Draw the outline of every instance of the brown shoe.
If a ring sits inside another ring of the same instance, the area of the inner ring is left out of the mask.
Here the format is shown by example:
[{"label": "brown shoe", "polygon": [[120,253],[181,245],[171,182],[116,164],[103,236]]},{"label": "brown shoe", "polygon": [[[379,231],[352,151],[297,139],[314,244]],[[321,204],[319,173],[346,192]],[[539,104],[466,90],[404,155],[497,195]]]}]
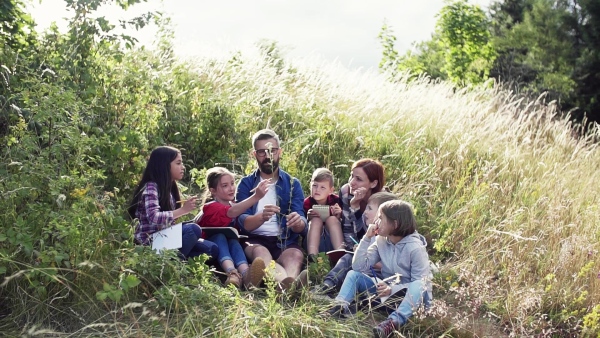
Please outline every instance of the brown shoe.
[{"label": "brown shoe", "polygon": [[236,288],[240,288],[240,287],[242,283],[242,276],[235,268],[228,273],[228,276],[225,282],[225,286],[227,287],[228,285],[232,284],[236,286]]},{"label": "brown shoe", "polygon": [[280,281],[277,287],[277,291],[282,292],[290,289],[293,287],[295,280],[293,277],[287,277]]},{"label": "brown shoe", "polygon": [[296,279],[295,278],[294,285],[295,289],[301,289],[307,287],[309,284],[308,272],[305,268],[305,270],[302,270],[301,272]]},{"label": "brown shoe", "polygon": [[252,287],[258,287],[261,283],[265,275],[266,265],[264,261],[261,257],[256,257],[250,266],[244,277],[243,281],[246,288],[248,289]]}]

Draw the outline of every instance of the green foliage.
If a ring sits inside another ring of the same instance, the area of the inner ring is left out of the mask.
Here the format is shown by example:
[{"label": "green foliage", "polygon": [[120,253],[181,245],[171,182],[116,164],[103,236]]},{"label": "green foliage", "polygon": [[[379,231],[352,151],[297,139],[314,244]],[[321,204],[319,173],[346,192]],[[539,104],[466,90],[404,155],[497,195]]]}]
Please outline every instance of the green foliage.
[{"label": "green foliage", "polygon": [[559,6],[555,7],[546,1],[533,1],[530,9],[521,13],[522,21],[514,23],[510,30],[505,31],[506,37],[499,37],[498,45],[501,46],[500,52],[505,53],[507,49],[528,51],[517,55],[513,63],[521,63],[523,68],[528,69],[534,74],[535,78],[530,82],[525,84],[525,88],[535,92],[549,91],[554,98],[557,94],[570,96],[574,89],[576,83],[570,79],[570,75],[573,71],[573,58],[574,46],[569,32],[565,29],[564,22],[567,12],[566,8]]},{"label": "green foliage", "polygon": [[413,49],[408,51],[400,57],[394,46],[396,38],[393,34],[392,28],[385,23],[378,37],[383,47],[383,54],[382,59],[379,64],[379,68],[390,75],[390,79],[393,81],[397,78],[398,74],[409,74],[409,78],[413,79],[424,74],[429,76],[434,79],[447,79],[447,75],[442,70],[444,63],[444,54],[439,41],[439,34],[434,33],[431,40],[419,43],[415,43]]},{"label": "green foliage", "polygon": [[436,27],[437,32],[440,36],[440,45],[444,52],[445,64],[442,69],[455,84],[477,84],[483,82],[488,78],[489,72],[495,58],[495,50],[490,40],[491,35],[488,29],[489,24],[485,14],[478,6],[468,4],[467,0],[451,1],[441,9]]},{"label": "green foliage", "polygon": [[491,6],[491,13],[494,30],[494,42],[498,50],[498,56],[491,75],[504,81],[513,83],[521,90],[538,96],[543,92],[548,92],[548,100],[558,100],[565,111],[572,110],[572,117],[580,122],[586,114],[590,120],[598,121],[600,109],[597,103],[599,95],[596,84],[597,75],[600,70],[598,59],[598,45],[596,41],[600,27],[598,16],[598,4],[594,1],[582,1],[513,0],[504,2],[497,2]]},{"label": "green foliage", "polygon": [[33,29],[33,21],[30,15],[24,11],[25,4],[20,0],[4,0],[0,5],[0,45],[3,46],[9,47],[14,50],[25,50],[31,43],[35,42],[35,35]]},{"label": "green foliage", "polygon": [[397,75],[398,67],[398,61],[399,57],[398,53],[395,49],[396,38],[393,34],[392,28],[388,26],[388,24],[384,22],[384,24],[378,36],[383,48],[382,57],[378,67],[382,70],[388,72],[393,79]]},{"label": "green foliage", "polygon": [[435,31],[430,40],[415,44],[414,49],[401,56],[393,47],[396,39],[390,27],[385,23],[378,37],[383,47],[383,56],[378,68],[389,73],[393,80],[399,72],[409,72],[413,78],[421,74],[426,74],[435,79],[448,79],[458,85],[464,86],[479,84],[487,80],[496,55],[488,28],[489,23],[485,14],[478,6],[469,5],[466,0],[448,2],[439,13]]},{"label": "green foliage", "polygon": [[526,96],[543,98],[545,102],[557,102],[564,114],[568,112],[575,121],[600,121],[600,96],[597,75],[600,71],[600,53],[596,41],[600,35],[600,19],[597,2],[592,0],[580,1],[518,0],[496,1],[490,5],[490,18],[477,6],[468,4],[466,0],[448,2],[439,14],[436,30],[428,41],[415,43],[413,49],[400,56],[394,47],[395,38],[390,27],[385,23],[379,36],[383,51],[380,69],[390,74],[395,82],[400,74],[406,74],[413,79],[424,73],[434,79],[449,80],[461,86],[486,82],[490,77],[506,84],[516,92]]},{"label": "green foliage", "polygon": [[591,312],[585,315],[583,320],[584,332],[588,332],[592,333],[596,332],[600,332],[600,305],[596,305],[591,311]]}]

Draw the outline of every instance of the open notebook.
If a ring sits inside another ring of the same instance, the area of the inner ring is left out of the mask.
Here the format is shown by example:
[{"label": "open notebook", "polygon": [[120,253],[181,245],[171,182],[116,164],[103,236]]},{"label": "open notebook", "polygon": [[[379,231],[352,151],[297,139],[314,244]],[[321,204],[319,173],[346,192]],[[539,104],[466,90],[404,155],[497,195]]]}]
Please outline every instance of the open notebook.
[{"label": "open notebook", "polygon": [[227,239],[239,239],[246,238],[249,236],[241,235],[240,235],[237,229],[233,227],[202,227],[202,231],[206,236],[206,238],[210,238],[213,235],[219,233],[223,233]]},{"label": "open notebook", "polygon": [[312,209],[318,212],[322,221],[326,221],[326,220],[330,215],[330,206],[328,205],[314,205],[313,204]]},{"label": "open notebook", "polygon": [[151,235],[152,245],[152,249],[156,251],[157,253],[161,250],[166,249],[178,249],[182,247],[182,223],[178,223],[176,224],[156,232]]},{"label": "open notebook", "polygon": [[[382,281],[387,284],[393,287],[395,285],[399,285],[401,281],[401,274],[395,274],[393,275],[382,280],[383,279],[371,277],[375,285],[376,285]],[[388,299],[396,292],[392,291],[393,293],[388,296],[380,297],[380,299],[381,303],[385,303],[387,299]],[[395,291],[397,292],[401,289],[399,289]]]},{"label": "open notebook", "polygon": [[329,261],[332,266],[334,266],[340,258],[347,254],[352,254],[353,256],[354,252],[343,249],[336,249],[338,250],[334,250],[326,252],[326,254],[328,257]]}]

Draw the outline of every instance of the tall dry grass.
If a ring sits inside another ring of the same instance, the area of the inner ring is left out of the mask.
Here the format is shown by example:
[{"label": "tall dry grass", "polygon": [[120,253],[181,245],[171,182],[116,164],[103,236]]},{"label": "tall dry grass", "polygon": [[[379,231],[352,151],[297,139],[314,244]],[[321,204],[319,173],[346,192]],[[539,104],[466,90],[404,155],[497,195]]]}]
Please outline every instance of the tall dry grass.
[{"label": "tall dry grass", "polygon": [[[249,57],[232,68],[225,61],[199,60],[196,64],[200,76],[211,83],[214,90],[227,98],[234,105],[258,108],[245,110],[250,116],[265,110],[264,102],[277,103],[277,109],[301,111],[288,125],[304,126],[308,130],[317,128],[306,126],[327,117],[338,124],[328,126],[334,130],[350,130],[357,140],[359,152],[347,154],[350,161],[359,155],[378,156],[385,162],[391,186],[417,205],[435,244],[447,264],[461,273],[460,285],[475,284],[474,275],[479,282],[493,286],[493,290],[480,295],[480,303],[514,334],[531,334],[563,330],[552,326],[548,321],[580,330],[584,319],[593,317],[593,306],[600,303],[600,241],[599,183],[600,154],[596,141],[600,136],[598,127],[582,137],[577,127],[558,114],[555,103],[519,98],[498,85],[488,88],[457,90],[447,83],[434,83],[425,78],[410,82],[401,77],[397,83],[389,83],[384,76],[371,72],[349,71],[334,64],[315,65],[297,61],[280,70],[265,66],[262,59]],[[588,320],[587,329],[598,330],[598,322]],[[298,153],[287,155],[293,159]]]}]

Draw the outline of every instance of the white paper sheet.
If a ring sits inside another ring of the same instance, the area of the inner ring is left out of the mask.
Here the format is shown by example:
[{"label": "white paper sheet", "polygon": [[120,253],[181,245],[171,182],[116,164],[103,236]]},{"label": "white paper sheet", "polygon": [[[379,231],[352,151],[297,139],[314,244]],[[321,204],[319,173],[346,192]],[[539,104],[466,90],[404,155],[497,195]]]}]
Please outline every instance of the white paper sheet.
[{"label": "white paper sheet", "polygon": [[172,226],[159,231],[152,234],[152,249],[158,252],[163,249],[178,249],[182,247],[182,223],[179,223]]},{"label": "white paper sheet", "polygon": [[[395,274],[391,276],[384,279],[383,280],[383,282],[391,286],[400,285],[400,280],[401,274]],[[380,301],[381,303],[385,303],[389,297],[393,295],[395,293],[405,288],[406,287],[402,287],[397,290],[396,291],[392,290],[393,293],[388,296],[386,296],[380,297]],[[375,285],[382,281],[381,279],[377,278],[371,277],[372,280]]]}]

